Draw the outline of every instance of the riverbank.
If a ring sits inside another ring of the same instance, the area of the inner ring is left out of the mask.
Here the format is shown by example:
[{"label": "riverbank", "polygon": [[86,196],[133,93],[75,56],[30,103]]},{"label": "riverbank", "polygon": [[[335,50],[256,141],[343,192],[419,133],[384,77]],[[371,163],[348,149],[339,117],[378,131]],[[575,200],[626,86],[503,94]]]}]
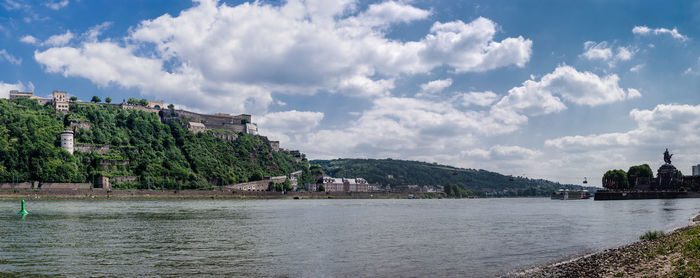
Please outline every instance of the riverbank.
[{"label": "riverbank", "polygon": [[[286,193],[261,191],[262,192],[248,191],[214,190],[104,190],[100,189],[78,190],[65,189],[65,190],[14,189],[12,190],[0,190],[0,200],[32,199],[63,200],[76,200],[87,199],[94,200],[105,199],[128,200],[173,199],[403,199],[408,198],[409,193],[361,192],[290,192]],[[411,194],[418,198],[438,198],[439,194],[431,193]]]},{"label": "riverbank", "polygon": [[639,241],[634,243],[558,263],[538,267],[506,275],[503,277],[700,277],[700,214],[693,218],[693,224],[673,231],[665,236],[656,239]]}]

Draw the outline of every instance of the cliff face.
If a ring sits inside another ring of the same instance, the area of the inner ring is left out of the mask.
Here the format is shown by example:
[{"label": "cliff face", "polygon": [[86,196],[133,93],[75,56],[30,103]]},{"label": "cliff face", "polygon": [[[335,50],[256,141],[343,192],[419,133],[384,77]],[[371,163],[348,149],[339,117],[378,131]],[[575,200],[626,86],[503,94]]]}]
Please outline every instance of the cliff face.
[{"label": "cliff face", "polygon": [[[72,105],[68,114],[56,113],[53,108],[39,105],[35,100],[18,99],[12,101],[0,100],[0,181],[4,182],[36,180],[50,182],[95,182],[101,176],[137,176],[137,182],[127,183],[124,187],[137,188],[207,188],[212,186],[244,182],[266,176],[283,175],[303,168],[306,164],[296,161],[294,157],[286,153],[274,151],[271,147],[269,141],[262,137],[239,133],[235,140],[220,139],[210,132],[192,133],[183,127],[178,118],[164,124],[157,113],[135,109],[122,109],[114,105],[90,104]],[[99,147],[108,152],[80,152],[89,148],[78,149],[72,156],[60,148],[59,135],[62,130],[71,128],[71,122],[89,123],[90,129],[75,125],[75,143]],[[123,166],[104,168],[100,163],[106,160],[128,161]]]}]

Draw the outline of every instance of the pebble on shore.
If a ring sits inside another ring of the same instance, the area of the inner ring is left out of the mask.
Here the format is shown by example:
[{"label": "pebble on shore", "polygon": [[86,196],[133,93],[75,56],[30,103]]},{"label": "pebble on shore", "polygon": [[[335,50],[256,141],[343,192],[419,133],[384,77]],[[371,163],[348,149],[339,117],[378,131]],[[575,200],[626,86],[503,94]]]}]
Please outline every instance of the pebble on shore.
[{"label": "pebble on shore", "polygon": [[[667,277],[700,277],[700,258],[696,256],[688,256],[687,245],[689,241],[700,238],[700,225],[696,223],[689,226],[675,230],[666,236],[652,240],[646,240],[588,255],[575,259],[544,266],[540,266],[522,271],[507,274],[502,277]],[[691,219],[695,222],[700,222],[700,214]],[[694,252],[700,253],[700,249]]]}]

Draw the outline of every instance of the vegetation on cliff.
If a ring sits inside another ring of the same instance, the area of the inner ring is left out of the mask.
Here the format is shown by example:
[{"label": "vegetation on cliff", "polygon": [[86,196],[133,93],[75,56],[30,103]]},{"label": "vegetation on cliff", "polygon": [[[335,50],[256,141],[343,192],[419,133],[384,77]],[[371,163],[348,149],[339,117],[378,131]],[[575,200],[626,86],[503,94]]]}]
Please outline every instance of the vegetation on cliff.
[{"label": "vegetation on cliff", "polygon": [[[8,100],[0,99],[0,182],[25,181],[34,180],[46,182],[95,182],[99,176],[138,176],[138,181],[123,186],[138,188],[184,188],[194,189],[257,180],[263,177],[282,175],[298,170],[304,170],[306,179],[311,179],[306,161],[297,162],[294,157],[286,153],[272,150],[264,137],[241,134],[232,141],[216,138],[212,132],[191,133],[178,122],[163,124],[157,114],[133,109],[125,110],[116,106],[90,103],[71,104],[71,112],[66,115],[56,112],[51,106],[40,106],[35,100],[23,99]],[[110,152],[106,154],[76,152],[73,156],[60,147],[60,131],[67,129],[72,121],[89,122],[91,129],[76,129],[75,142],[79,144],[109,145]],[[104,166],[105,161],[127,162]]]},{"label": "vegetation on cliff", "polygon": [[[375,183],[384,185],[401,184],[432,185],[445,185],[445,191],[449,196],[462,197],[477,195],[478,196],[548,196],[557,189],[581,189],[581,186],[555,183],[547,180],[508,176],[484,170],[465,169],[431,163],[388,159],[337,159],[335,160],[315,160],[311,163],[320,164],[327,175],[337,177],[363,177],[370,183]],[[592,187],[587,189],[596,190]]]}]

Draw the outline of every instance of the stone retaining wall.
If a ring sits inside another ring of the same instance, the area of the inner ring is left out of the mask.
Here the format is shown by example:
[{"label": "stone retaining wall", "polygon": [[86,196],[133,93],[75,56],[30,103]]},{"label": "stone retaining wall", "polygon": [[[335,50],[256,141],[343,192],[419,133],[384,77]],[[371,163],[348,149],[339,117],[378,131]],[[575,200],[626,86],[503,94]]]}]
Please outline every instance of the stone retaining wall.
[{"label": "stone retaining wall", "polygon": [[40,189],[44,190],[45,189],[72,189],[76,190],[81,189],[88,189],[92,188],[90,183],[41,183],[40,185]]}]

